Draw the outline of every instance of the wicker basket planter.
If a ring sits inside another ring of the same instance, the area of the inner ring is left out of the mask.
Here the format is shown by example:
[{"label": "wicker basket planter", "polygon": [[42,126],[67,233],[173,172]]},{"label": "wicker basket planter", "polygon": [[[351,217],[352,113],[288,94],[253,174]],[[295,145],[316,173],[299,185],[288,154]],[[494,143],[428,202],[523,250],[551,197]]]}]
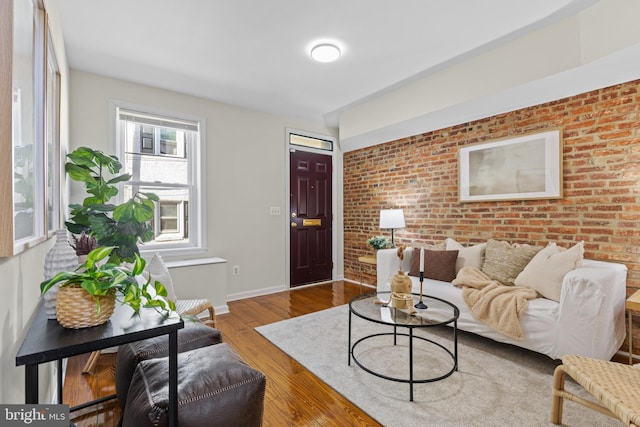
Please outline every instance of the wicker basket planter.
[{"label": "wicker basket planter", "polygon": [[[59,288],[56,306],[57,318],[58,322],[65,328],[76,329],[100,325],[104,323],[110,318],[114,311],[115,307],[115,289],[111,295],[94,297],[79,285],[64,286]],[[98,314],[96,299],[100,302],[100,311]]]}]

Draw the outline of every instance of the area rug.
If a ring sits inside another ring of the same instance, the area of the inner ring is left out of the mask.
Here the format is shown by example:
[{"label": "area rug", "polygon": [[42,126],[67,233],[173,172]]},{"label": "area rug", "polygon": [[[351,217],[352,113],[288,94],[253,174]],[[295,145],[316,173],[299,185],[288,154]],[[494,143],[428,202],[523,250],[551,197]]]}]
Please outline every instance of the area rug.
[{"label": "area rug", "polygon": [[[375,377],[354,364],[348,365],[348,305],[333,308],[255,328],[259,333],[384,426],[554,426],[549,420],[551,403],[552,374],[558,363],[543,355],[500,343],[468,333],[460,332],[458,343],[459,369],[450,376],[440,381],[414,385],[414,402],[409,402],[409,385]],[[400,337],[395,347],[391,336],[380,336],[357,345],[355,355],[364,366],[392,377],[408,376],[408,338]],[[420,339],[414,346],[414,377],[432,377],[447,372],[453,363],[450,355],[440,348]],[[569,401],[565,401],[563,420],[565,426],[607,426],[618,425],[615,420]],[[392,332],[392,327],[372,323],[353,316],[352,327],[354,339],[378,332]],[[452,328],[438,327],[415,332],[452,350]],[[588,394],[567,377],[567,389],[588,399]]]}]

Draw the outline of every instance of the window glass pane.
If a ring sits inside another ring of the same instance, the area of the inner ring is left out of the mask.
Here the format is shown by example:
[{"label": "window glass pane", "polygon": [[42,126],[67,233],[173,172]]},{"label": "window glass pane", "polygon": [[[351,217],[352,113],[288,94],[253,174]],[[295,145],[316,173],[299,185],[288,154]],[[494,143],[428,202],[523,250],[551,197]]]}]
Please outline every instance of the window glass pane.
[{"label": "window glass pane", "polygon": [[46,127],[47,159],[48,163],[47,174],[48,231],[53,231],[59,228],[60,197],[59,188],[60,188],[59,177],[60,162],[59,155],[59,104],[60,100],[59,93],[59,84],[60,78],[53,45],[49,43],[48,50],[48,56],[46,88]]},{"label": "window glass pane", "polygon": [[14,240],[18,241],[36,235],[35,205],[36,189],[35,163],[36,159],[35,109],[34,42],[34,23],[35,9],[32,1],[14,1],[14,45],[13,62],[12,137],[14,149]]},{"label": "window glass pane", "polygon": [[173,218],[175,219],[161,219],[161,233],[173,232],[177,232],[178,230],[178,222],[177,218]]},{"label": "window glass pane", "polygon": [[185,185],[189,183],[188,176],[188,166],[187,159],[167,156],[151,156],[127,152],[125,155],[125,171],[131,175],[134,182],[149,183],[159,182]]},{"label": "window glass pane", "polygon": [[188,231],[188,216],[186,215],[183,207],[187,205],[189,200],[189,187],[174,186],[151,185],[137,186],[127,184],[123,186],[123,196],[127,199],[131,198],[135,191],[156,193],[160,200],[157,206],[157,217],[153,224],[154,226],[154,239],[144,244],[164,244],[187,243],[189,234]]},{"label": "window glass pane", "polygon": [[333,149],[333,144],[331,141],[305,136],[295,134],[291,133],[290,136],[290,144],[330,151],[334,150]]},{"label": "window glass pane", "polygon": [[177,212],[178,207],[176,203],[161,203],[160,206],[160,215],[163,217],[177,217],[178,211]]}]

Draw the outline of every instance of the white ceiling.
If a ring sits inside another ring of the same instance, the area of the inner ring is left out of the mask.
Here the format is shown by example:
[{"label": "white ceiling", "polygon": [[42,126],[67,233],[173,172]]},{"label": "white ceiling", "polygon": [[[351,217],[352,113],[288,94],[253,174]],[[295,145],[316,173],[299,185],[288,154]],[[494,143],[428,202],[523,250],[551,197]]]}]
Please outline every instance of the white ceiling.
[{"label": "white ceiling", "polygon": [[[346,107],[418,78],[434,69],[520,36],[592,5],[596,0],[294,0],[59,0],[68,61],[71,68],[158,87],[257,110],[300,118],[337,127],[339,112]],[[307,55],[313,42],[330,41],[340,46],[344,55],[338,62],[326,64],[316,63]]]}]

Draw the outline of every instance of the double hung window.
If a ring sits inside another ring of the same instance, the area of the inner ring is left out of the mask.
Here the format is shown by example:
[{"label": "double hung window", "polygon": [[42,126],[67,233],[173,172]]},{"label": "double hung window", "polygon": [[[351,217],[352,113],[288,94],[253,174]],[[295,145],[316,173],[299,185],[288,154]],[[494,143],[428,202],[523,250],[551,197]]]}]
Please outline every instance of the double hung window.
[{"label": "double hung window", "polygon": [[131,174],[131,180],[124,183],[121,192],[124,199],[130,198],[137,192],[153,192],[161,199],[156,204],[155,213],[152,223],[154,234],[153,240],[141,247],[141,251],[150,250],[182,250],[190,248],[202,249],[204,245],[203,206],[203,186],[201,161],[203,154],[201,133],[202,121],[154,114],[135,109],[116,107],[118,152],[125,172]]}]

